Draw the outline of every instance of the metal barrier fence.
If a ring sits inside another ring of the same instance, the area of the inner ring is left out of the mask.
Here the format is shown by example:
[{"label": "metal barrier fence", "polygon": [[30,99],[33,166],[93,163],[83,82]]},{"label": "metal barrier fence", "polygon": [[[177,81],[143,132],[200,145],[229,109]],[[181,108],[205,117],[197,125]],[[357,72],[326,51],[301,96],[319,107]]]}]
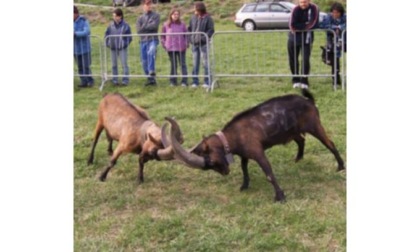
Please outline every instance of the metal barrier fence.
[{"label": "metal barrier fence", "polygon": [[[321,59],[322,51],[320,47],[326,45],[326,33],[333,33],[335,43],[336,36],[333,30],[313,30],[315,37],[310,56],[310,73],[306,75],[302,73],[293,75],[290,70],[288,52],[287,48],[288,44],[288,36],[289,30],[245,31],[237,31],[215,32],[212,38],[212,65],[214,82],[223,77],[291,77],[333,77],[332,67],[323,63]],[[303,50],[299,55],[295,55],[300,63],[302,62]],[[335,90],[338,83],[333,83]],[[334,57],[334,65],[338,63]],[[302,63],[299,68],[302,70]],[[338,53],[334,51],[334,56]]]},{"label": "metal barrier fence", "polygon": [[77,77],[85,77],[89,76],[96,77],[100,77],[102,80],[104,71],[103,66],[103,50],[102,45],[103,47],[103,40],[98,36],[92,35],[90,36],[91,48],[91,74],[89,75],[78,74],[77,60],[74,60],[74,76]]},{"label": "metal barrier fence", "polygon": [[345,89],[347,73],[347,69],[346,65],[347,61],[346,54],[347,56],[347,51],[346,46],[347,48],[347,42],[346,38],[347,34],[347,30],[343,30],[342,34],[341,35],[341,40],[343,44],[342,48],[341,46],[342,51],[341,55],[342,65],[342,85],[343,89]]},{"label": "metal barrier fence", "polygon": [[[288,35],[288,30],[250,31],[236,31],[216,32],[210,41],[206,34],[201,32],[176,33],[170,34],[156,33],[160,41],[162,35],[169,36],[190,36],[200,34],[204,36],[206,43],[205,48],[208,52],[205,58],[200,60],[199,74],[192,75],[193,63],[192,47],[190,43],[186,52],[187,76],[190,85],[193,77],[199,78],[201,83],[203,78],[209,78],[210,87],[207,91],[212,91],[220,78],[227,77],[310,77],[329,78],[333,77],[331,66],[324,64],[321,59],[322,51],[319,46],[325,46],[327,33],[332,32],[335,40],[335,33],[331,30],[313,30],[315,37],[310,56],[310,71],[309,75],[299,74],[295,75],[291,74],[287,49]],[[120,61],[118,61],[118,74],[112,75],[111,51],[106,45],[106,39],[114,36],[108,36],[101,40],[98,36],[91,36],[92,52],[92,76],[101,77],[102,82],[99,89],[103,90],[105,83],[115,77],[121,78],[124,76]],[[140,35],[132,34],[133,39],[127,50],[127,61],[129,68],[129,78],[145,78],[150,77],[143,72],[140,51]],[[179,78],[183,77],[180,65],[175,75],[171,75],[170,62],[168,54],[159,40],[156,56],[156,77],[160,83],[165,83],[169,86],[169,78]],[[346,54],[342,46],[342,52],[340,73],[343,79],[342,88],[344,90],[346,75]],[[209,63],[209,72],[205,75],[203,67],[203,59]],[[296,57],[302,62],[302,52]],[[77,64],[73,75],[79,76],[77,72]],[[342,40],[344,41],[346,30],[342,34]],[[339,63],[334,56],[334,65]],[[336,82],[333,89],[337,88]],[[337,52],[334,50],[335,57]]]},{"label": "metal barrier fence", "polygon": [[[199,74],[192,74],[193,64],[192,44],[188,44],[186,52],[187,75],[183,76],[181,70],[181,66],[178,66],[177,73],[176,75],[171,75],[171,66],[168,52],[163,47],[161,41],[162,35],[164,35],[168,38],[172,38],[174,40],[180,39],[179,36],[185,36],[187,40],[190,36],[197,35],[202,35],[205,39],[205,45],[203,45],[208,52],[210,52],[209,48],[210,46],[209,39],[206,33],[200,32],[187,32],[183,33],[162,33],[148,34],[148,36],[158,36],[159,40],[159,44],[157,47],[155,62],[156,78],[169,86],[169,77],[178,78],[187,77],[187,84],[191,84],[194,77],[201,79],[208,77],[211,81],[211,73],[205,74],[203,68],[203,61],[209,62],[209,53],[204,58],[200,59],[200,65]],[[128,55],[127,59],[130,72],[129,74],[129,78],[146,78],[150,76],[144,73],[141,58],[140,38],[145,35],[131,34],[133,39],[131,43],[128,47]],[[124,76],[121,69],[121,62],[118,60],[118,75],[114,75],[112,72],[111,51],[106,45],[107,38],[118,37],[125,37],[118,35],[111,35],[104,38],[103,47],[105,52],[104,55],[104,79],[100,88],[102,91],[104,83],[114,77],[120,78]],[[182,82],[178,79],[178,83]]]}]

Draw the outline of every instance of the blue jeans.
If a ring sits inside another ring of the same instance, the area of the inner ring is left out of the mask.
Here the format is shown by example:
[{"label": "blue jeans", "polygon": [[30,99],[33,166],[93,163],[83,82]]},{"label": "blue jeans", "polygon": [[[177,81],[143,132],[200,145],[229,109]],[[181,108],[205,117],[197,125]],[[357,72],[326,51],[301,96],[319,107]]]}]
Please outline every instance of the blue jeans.
[{"label": "blue jeans", "polygon": [[[141,49],[140,55],[141,57],[142,66],[145,74],[148,75],[153,72],[155,72],[155,62],[156,56],[157,46],[160,42],[157,40],[153,40],[149,41],[142,41],[140,45]],[[151,81],[155,81],[155,77],[149,77],[147,78]]]},{"label": "blue jeans", "polygon": [[[199,75],[200,62],[200,58],[202,59],[203,63],[205,77],[204,78],[204,83],[208,85],[210,84],[210,81],[208,77],[210,71],[209,70],[208,54],[207,49],[207,45],[205,44],[203,45],[192,45],[193,65],[192,75]],[[194,80],[192,82],[192,84],[197,84],[198,86],[199,81],[197,76],[191,78]]]},{"label": "blue jeans", "polygon": [[77,62],[78,69],[78,73],[80,77],[81,83],[81,85],[86,85],[95,83],[91,75],[91,71],[90,67],[91,63],[91,53],[89,52],[87,53],[78,55],[74,53],[74,57]]},{"label": "blue jeans", "polygon": [[[170,60],[171,66],[170,75],[177,75],[177,68],[178,62],[180,63],[181,67],[181,71],[183,76],[181,82],[187,84],[187,78],[186,76],[188,75],[185,54],[186,56],[186,51],[169,51],[168,54]],[[175,84],[177,84],[177,78],[175,77],[170,77],[170,83]]]},{"label": "blue jeans", "polygon": [[118,57],[120,60],[122,65],[123,71],[122,84],[128,84],[129,80],[128,75],[129,77],[129,68],[127,62],[127,48],[119,50],[111,50],[112,69],[113,79],[113,83],[116,84],[118,83],[118,76],[117,78],[118,72]]}]

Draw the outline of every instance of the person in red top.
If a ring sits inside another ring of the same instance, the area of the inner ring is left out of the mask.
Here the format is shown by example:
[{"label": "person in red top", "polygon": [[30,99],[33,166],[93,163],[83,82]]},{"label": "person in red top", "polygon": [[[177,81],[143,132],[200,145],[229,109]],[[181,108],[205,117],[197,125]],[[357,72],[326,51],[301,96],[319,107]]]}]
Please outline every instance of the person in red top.
[{"label": "person in red top", "polygon": [[[299,0],[297,6],[292,11],[289,21],[289,28],[290,30],[288,38],[288,48],[289,64],[292,75],[305,75],[302,77],[298,77],[294,76],[292,79],[293,84],[293,88],[309,88],[308,76],[310,72],[310,57],[312,46],[314,39],[314,32],[309,30],[317,27],[319,15],[319,8],[309,0]],[[299,73],[299,63],[298,58],[301,50],[302,50],[302,66],[301,73]]]}]

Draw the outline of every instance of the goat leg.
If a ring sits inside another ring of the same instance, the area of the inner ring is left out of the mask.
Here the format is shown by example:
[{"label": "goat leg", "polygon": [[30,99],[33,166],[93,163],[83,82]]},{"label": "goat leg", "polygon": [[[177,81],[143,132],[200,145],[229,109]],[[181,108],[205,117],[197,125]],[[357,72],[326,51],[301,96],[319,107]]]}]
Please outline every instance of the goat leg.
[{"label": "goat leg", "polygon": [[108,165],[104,171],[102,173],[99,179],[102,181],[105,181],[107,177],[107,175],[110,170],[116,163],[119,157],[122,153],[121,149],[122,149],[120,145],[118,145],[112,156],[110,161]]},{"label": "goat leg", "polygon": [[144,155],[142,152],[139,156],[139,167],[138,182],[139,184],[144,182],[144,177],[143,173],[144,169]]},{"label": "goat leg", "polygon": [[273,185],[275,192],[275,194],[274,201],[278,201],[282,203],[286,202],[286,198],[283,191],[278,184],[276,179],[272,171],[272,170],[271,166],[266,157],[264,153],[258,155],[259,157],[260,158],[256,159],[257,162],[264,172],[268,181]]},{"label": "goat leg", "polygon": [[241,166],[243,173],[243,183],[241,187],[240,186],[240,191],[242,191],[248,189],[249,185],[249,180],[250,182],[248,171],[248,158],[241,157]]},{"label": "goat leg", "polygon": [[304,154],[305,138],[304,139],[301,135],[297,135],[294,139],[298,146],[298,152],[295,159],[295,162],[297,162],[302,159]]},{"label": "goat leg", "polygon": [[99,121],[96,126],[95,131],[94,140],[92,145],[91,152],[88,159],[87,164],[90,165],[93,163],[94,157],[94,151],[100,135],[103,129],[103,127],[101,123]]},{"label": "goat leg", "polygon": [[106,135],[108,142],[108,150],[107,148],[108,155],[112,156],[113,152],[113,150],[112,146],[113,140],[111,136],[109,135],[108,131],[106,131]]},{"label": "goat leg", "polygon": [[315,126],[315,131],[311,132],[308,132],[311,134],[316,138],[330,150],[333,154],[336,159],[338,164],[338,167],[337,171],[340,171],[345,169],[344,167],[344,163],[339,154],[334,144],[327,136],[324,129],[320,123],[319,122],[316,128]]}]

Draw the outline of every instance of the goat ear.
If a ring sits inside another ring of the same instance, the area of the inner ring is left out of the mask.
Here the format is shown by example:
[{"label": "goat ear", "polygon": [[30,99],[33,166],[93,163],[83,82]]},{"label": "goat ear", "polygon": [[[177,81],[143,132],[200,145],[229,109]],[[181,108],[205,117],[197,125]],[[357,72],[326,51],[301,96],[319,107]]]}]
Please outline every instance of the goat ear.
[{"label": "goat ear", "polygon": [[160,146],[163,144],[161,142],[156,140],[152,135],[148,134],[147,133],[148,139],[150,139],[156,146]]}]

